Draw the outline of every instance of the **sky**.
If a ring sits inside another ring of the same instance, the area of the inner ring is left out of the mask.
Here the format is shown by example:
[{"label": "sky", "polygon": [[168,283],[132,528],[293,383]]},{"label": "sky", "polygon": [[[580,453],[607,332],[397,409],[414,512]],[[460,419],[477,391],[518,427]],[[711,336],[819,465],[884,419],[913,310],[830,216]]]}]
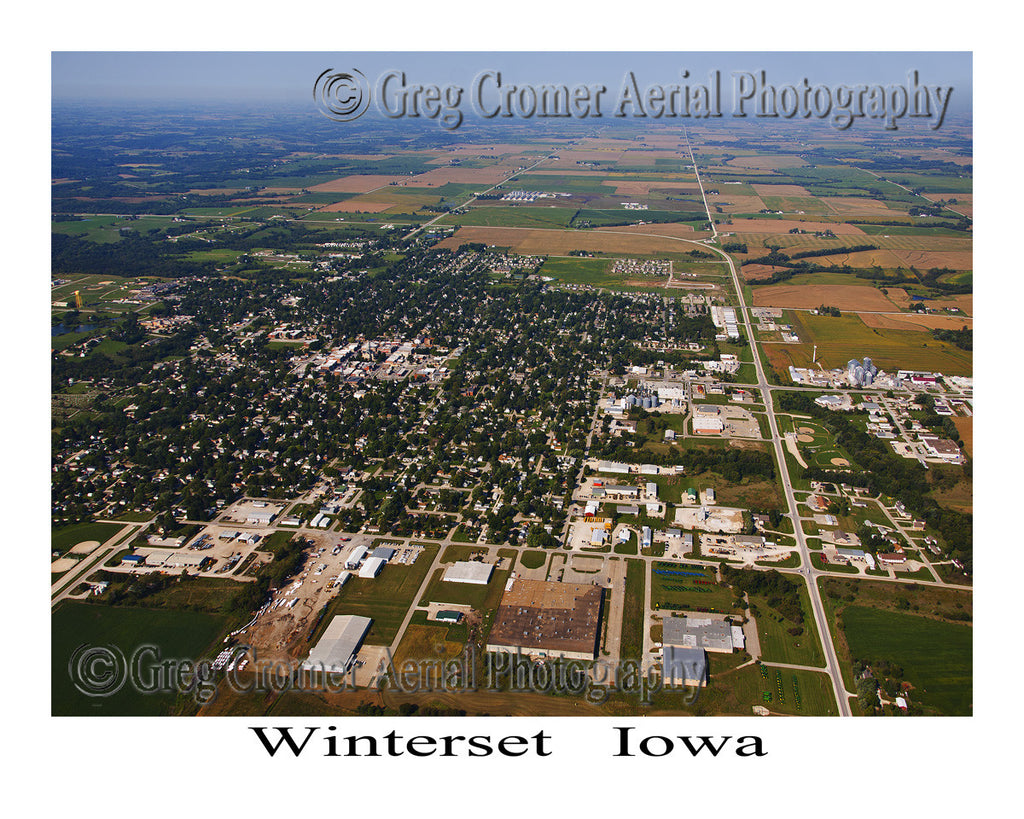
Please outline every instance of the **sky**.
[{"label": "sky", "polygon": [[52,100],[106,101],[300,103],[310,101],[314,79],[326,69],[360,69],[372,84],[385,70],[405,70],[410,82],[469,86],[479,71],[500,70],[508,83],[601,83],[616,89],[627,71],[634,72],[640,84],[678,82],[683,69],[690,71],[690,82],[704,80],[709,70],[718,70],[731,85],[732,72],[766,70],[768,81],[777,85],[796,83],[805,77],[813,84],[905,84],[909,70],[918,69],[923,84],[953,86],[950,112],[970,111],[972,80],[972,53],[968,52],[343,52],[52,52]]}]

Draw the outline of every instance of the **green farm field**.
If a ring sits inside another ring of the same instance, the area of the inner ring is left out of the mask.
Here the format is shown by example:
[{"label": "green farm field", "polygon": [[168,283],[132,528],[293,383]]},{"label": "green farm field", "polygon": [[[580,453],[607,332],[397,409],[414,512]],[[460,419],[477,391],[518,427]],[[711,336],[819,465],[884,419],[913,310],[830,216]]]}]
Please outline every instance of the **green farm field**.
[{"label": "green farm field", "polygon": [[973,630],[970,626],[947,623],[909,614],[885,611],[859,606],[847,606],[840,615],[851,659],[871,661],[887,660],[903,667],[906,680],[915,687],[910,696],[927,709],[932,708],[943,715],[968,715],[972,713],[973,687],[972,682]]},{"label": "green farm field", "polygon": [[791,363],[799,367],[810,367],[813,350],[813,345],[817,344],[817,361],[825,368],[843,367],[849,359],[870,356],[877,367],[891,373],[899,369],[937,371],[952,375],[972,375],[972,354],[946,342],[937,340],[926,333],[910,333],[892,329],[868,327],[858,315],[846,313],[839,317],[815,316],[805,312],[795,312],[793,318],[794,331],[802,340],[800,344],[766,345],[766,351],[773,366],[783,372]]},{"label": "green farm field", "polygon": [[228,617],[200,612],[104,606],[65,600],[51,615],[51,708],[54,716],[157,716],[194,710],[189,697],[179,697],[172,693],[139,693],[128,684],[110,697],[91,697],[76,688],[69,672],[69,667],[79,646],[113,646],[128,658],[141,646],[154,646],[162,659],[178,658],[191,660],[212,659],[220,648],[220,637],[230,622]]}]

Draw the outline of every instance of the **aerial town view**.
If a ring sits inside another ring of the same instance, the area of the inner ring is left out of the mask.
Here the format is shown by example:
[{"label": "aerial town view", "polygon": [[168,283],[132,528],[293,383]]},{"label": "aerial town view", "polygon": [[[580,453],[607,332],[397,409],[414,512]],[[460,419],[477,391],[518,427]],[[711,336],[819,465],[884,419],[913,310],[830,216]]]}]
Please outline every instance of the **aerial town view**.
[{"label": "aerial town view", "polygon": [[[334,122],[307,97],[325,63],[313,59],[302,99],[274,113],[238,105],[118,106],[54,97],[51,159],[51,706],[53,715],[211,716],[400,715],[539,716],[968,716],[972,714],[973,310],[972,113],[923,87],[902,102],[927,107],[893,124],[867,115],[845,128],[818,117],[706,116],[708,72],[673,89],[622,88],[618,71],[601,98],[593,85],[514,89],[515,71],[481,73],[456,112],[451,95],[410,72],[381,85],[404,112]],[[152,664],[144,680],[94,675],[97,647],[126,669]],[[564,118],[532,115],[560,101],[574,107]]]}]

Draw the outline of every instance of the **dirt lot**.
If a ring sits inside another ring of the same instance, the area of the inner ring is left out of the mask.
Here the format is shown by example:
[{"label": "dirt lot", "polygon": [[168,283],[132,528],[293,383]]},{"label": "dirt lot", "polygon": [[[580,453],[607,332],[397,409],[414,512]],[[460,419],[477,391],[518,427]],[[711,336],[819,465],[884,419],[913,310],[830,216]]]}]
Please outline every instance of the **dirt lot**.
[{"label": "dirt lot", "polygon": [[964,443],[964,448],[971,457],[973,457],[973,417],[968,417],[958,416],[953,419],[955,425]]},{"label": "dirt lot", "polygon": [[872,287],[852,285],[772,285],[754,289],[753,306],[767,306],[803,309],[814,309],[825,303],[845,311],[895,311],[898,307],[878,290]]}]

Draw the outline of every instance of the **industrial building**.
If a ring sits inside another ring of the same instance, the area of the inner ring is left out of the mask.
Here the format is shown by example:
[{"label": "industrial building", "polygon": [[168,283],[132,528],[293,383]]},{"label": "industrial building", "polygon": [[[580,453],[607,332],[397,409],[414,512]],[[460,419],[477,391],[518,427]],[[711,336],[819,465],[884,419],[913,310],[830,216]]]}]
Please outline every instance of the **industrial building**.
[{"label": "industrial building", "polygon": [[356,570],[360,564],[367,555],[367,551],[366,547],[361,546],[354,548],[345,561],[345,569]]},{"label": "industrial building", "polygon": [[458,561],[446,570],[443,577],[444,581],[448,582],[485,585],[489,582],[493,569],[493,564],[476,561]]},{"label": "industrial building", "polygon": [[347,671],[372,622],[370,618],[353,615],[338,615],[333,618],[330,624],[310,653],[308,659],[302,663],[302,669],[335,673],[343,673]]},{"label": "industrial building", "polygon": [[745,642],[742,627],[733,625],[729,620],[720,619],[685,617],[666,617],[663,621],[663,645],[670,646],[696,648],[723,653],[731,653],[736,649],[743,649]]},{"label": "industrial building", "polygon": [[370,558],[378,558],[382,559],[386,562],[389,562],[397,552],[394,548],[386,547],[382,546],[374,549],[370,554]]},{"label": "industrial building", "polygon": [[692,422],[694,434],[718,434],[724,431],[724,422],[720,415],[720,410],[718,406],[712,405],[694,405],[693,410],[693,420]]},{"label": "industrial building", "polygon": [[563,657],[568,659],[595,660],[598,652],[603,593],[600,586],[529,580],[517,578],[508,582],[485,648],[489,652],[519,653],[541,657]]},{"label": "industrial building", "polygon": [[707,659],[705,651],[700,648],[683,647],[668,645],[664,645],[662,653],[662,668],[663,680],[666,685],[682,685],[704,687],[707,682]]},{"label": "industrial building", "polygon": [[380,572],[386,564],[385,560],[378,557],[369,557],[363,564],[358,573],[358,577],[363,578],[375,578]]}]

